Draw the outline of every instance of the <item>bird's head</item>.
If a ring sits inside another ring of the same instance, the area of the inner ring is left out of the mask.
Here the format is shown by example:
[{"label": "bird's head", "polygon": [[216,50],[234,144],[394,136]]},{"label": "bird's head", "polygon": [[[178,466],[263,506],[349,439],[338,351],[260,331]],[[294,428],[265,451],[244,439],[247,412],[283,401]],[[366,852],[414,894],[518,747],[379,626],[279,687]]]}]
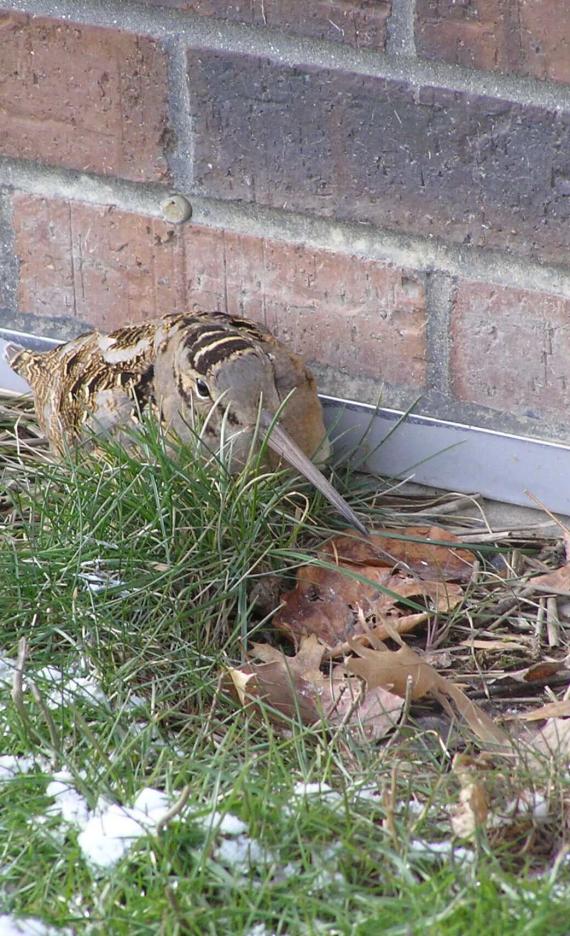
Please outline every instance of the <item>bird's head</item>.
[{"label": "bird's head", "polygon": [[[157,357],[155,363],[155,388],[156,400],[166,425],[184,439],[195,432],[197,416],[205,444],[213,448],[218,446],[222,437],[229,442],[231,456],[230,469],[237,472],[246,464],[254,439],[266,439],[272,465],[285,461],[315,486],[351,525],[366,535],[367,531],[346,502],[310,459],[302,427],[287,417],[288,400],[278,385],[274,356],[262,348],[240,329],[213,325],[207,330],[204,325],[200,334],[191,331],[165,344],[165,352]],[[311,391],[311,408],[317,408],[323,436],[325,432],[316,391]],[[321,440],[316,439],[311,445],[315,449]]]}]

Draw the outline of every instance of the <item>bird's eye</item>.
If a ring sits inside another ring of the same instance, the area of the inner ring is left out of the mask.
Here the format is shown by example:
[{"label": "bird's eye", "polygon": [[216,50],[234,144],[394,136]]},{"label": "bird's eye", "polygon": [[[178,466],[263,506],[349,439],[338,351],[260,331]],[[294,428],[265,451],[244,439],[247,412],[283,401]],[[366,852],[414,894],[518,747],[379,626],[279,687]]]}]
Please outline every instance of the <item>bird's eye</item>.
[{"label": "bird's eye", "polygon": [[210,392],[207,383],[203,379],[199,378],[196,381],[196,392],[198,397],[202,399],[208,399],[210,396]]}]

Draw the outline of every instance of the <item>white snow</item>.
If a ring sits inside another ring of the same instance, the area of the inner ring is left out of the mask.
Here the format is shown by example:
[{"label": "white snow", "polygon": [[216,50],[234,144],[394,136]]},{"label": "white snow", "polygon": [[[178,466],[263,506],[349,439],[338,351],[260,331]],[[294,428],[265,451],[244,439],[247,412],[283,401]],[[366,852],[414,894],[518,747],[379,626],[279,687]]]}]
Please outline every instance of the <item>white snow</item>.
[{"label": "white snow", "polygon": [[214,860],[234,871],[248,871],[251,866],[270,863],[275,860],[272,854],[255,840],[249,837],[247,824],[231,813],[222,813],[214,808],[209,814],[200,816],[193,816],[192,821],[196,823],[205,831],[214,833],[217,838],[221,839],[212,852]]},{"label": "white snow", "polygon": [[16,661],[12,659],[4,657],[0,657],[0,688],[4,684],[7,686],[11,685],[14,671],[16,667]]},{"label": "white snow", "polygon": [[245,936],[276,936],[276,932],[273,930],[268,930],[264,923],[258,923],[253,925],[253,927],[248,930]]},{"label": "white snow", "polygon": [[147,787],[138,794],[132,807],[121,806],[100,798],[94,810],[90,815],[78,837],[78,843],[87,862],[99,868],[109,868],[123,857],[138,838],[155,832],[158,824],[168,811],[171,802],[166,793]]},{"label": "white snow", "polygon": [[294,784],[293,795],[297,797],[318,796],[328,795],[335,792],[327,783],[321,782],[298,782]]},{"label": "white snow", "polygon": [[86,800],[73,788],[71,775],[64,770],[54,775],[54,780],[47,786],[46,795],[54,798],[55,802],[47,808],[46,813],[52,815],[59,813],[65,821],[82,827],[88,820],[89,812]]},{"label": "white snow", "polygon": [[452,841],[430,842],[418,839],[410,841],[410,853],[415,857],[421,857],[436,861],[443,859],[452,860],[457,863],[472,863],[475,859],[475,855],[473,851],[462,846],[456,846]]},{"label": "white snow", "polygon": [[299,782],[295,783],[292,794],[293,805],[287,804],[284,808],[285,815],[290,815],[299,808],[299,801],[311,799],[315,800],[319,798],[321,802],[333,809],[337,808],[342,801],[342,796],[329,785],[324,782]]},{"label": "white snow", "polygon": [[[48,665],[36,671],[29,669],[24,673],[23,684],[25,690],[30,679],[36,683],[46,704],[51,708],[58,708],[62,705],[74,704],[79,698],[97,706],[107,702],[106,696],[96,680],[91,676],[78,675],[77,671],[64,672],[60,668]],[[0,689],[5,689],[11,686],[16,666],[16,661],[8,658],[0,657]]]},{"label": "white snow", "polygon": [[148,787],[140,791],[131,807],[110,803],[105,797],[100,797],[94,809],[90,810],[86,800],[75,788],[69,774],[63,771],[54,775],[54,780],[47,786],[47,795],[54,797],[54,803],[46,809],[48,814],[60,814],[63,820],[76,827],[79,831],[78,842],[86,861],[95,867],[104,869],[112,866],[123,857],[138,838],[155,832],[160,821],[167,813],[172,801],[166,793]]},{"label": "white snow", "polygon": [[216,810],[214,810],[205,816],[197,816],[193,817],[193,821],[198,824],[206,831],[213,831],[230,837],[240,835],[247,832],[247,826],[241,819],[230,813],[221,813]]},{"label": "white snow", "polygon": [[11,780],[17,775],[27,773],[35,768],[36,763],[32,757],[13,755],[2,755],[0,758],[0,782]]},{"label": "white snow", "polygon": [[0,914],[0,936],[67,936],[71,936],[71,931],[68,929],[60,929],[48,925],[38,918],[28,917],[21,917],[19,918],[5,914]]},{"label": "white snow", "polygon": [[[51,666],[46,666],[36,672],[33,676],[34,681],[38,683],[43,697],[50,708],[58,708],[63,705],[75,704],[78,699],[84,700],[94,705],[99,705],[107,702],[107,697],[95,679],[90,676],[79,676],[71,674],[65,674],[58,668]],[[42,683],[47,684],[47,690]]]},{"label": "white snow", "polygon": [[249,866],[270,863],[274,859],[256,840],[252,839],[245,833],[234,838],[224,838],[220,844],[213,850],[214,858],[222,864],[230,868],[247,870]]}]

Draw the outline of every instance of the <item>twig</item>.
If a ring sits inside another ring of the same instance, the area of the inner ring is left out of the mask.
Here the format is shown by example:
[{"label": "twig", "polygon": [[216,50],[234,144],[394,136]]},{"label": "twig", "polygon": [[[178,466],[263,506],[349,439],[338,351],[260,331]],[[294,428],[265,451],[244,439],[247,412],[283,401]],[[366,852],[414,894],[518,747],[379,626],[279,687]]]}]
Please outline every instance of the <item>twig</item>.
[{"label": "twig", "polygon": [[553,513],[548,509],[544,503],[531,492],[529,490],[525,490],[525,494],[540,508],[550,517],[552,522],[555,524],[569,536],[570,536],[570,529]]},{"label": "twig", "polygon": [[186,785],[183,789],[179,797],[176,801],[159,821],[156,827],[157,833],[159,833],[177,816],[181,813],[189,799],[191,791],[191,785]]},{"label": "twig", "polygon": [[555,647],[560,645],[560,625],[557,607],[557,602],[556,597],[552,596],[547,598],[546,607],[546,616],[548,643],[550,647]]},{"label": "twig", "polygon": [[468,697],[473,700],[480,699],[485,699],[491,697],[515,697],[528,692],[533,689],[538,690],[542,690],[546,686],[554,687],[563,686],[567,686],[570,682],[570,669],[564,673],[559,674],[539,680],[534,680],[531,682],[518,682],[487,686],[486,689],[474,689],[467,692]]},{"label": "twig", "polygon": [[546,613],[545,600],[544,598],[539,598],[538,607],[535,624],[535,633],[539,646],[542,639],[544,631],[544,621]]},{"label": "twig", "polygon": [[509,541],[516,540],[559,540],[560,536],[549,535],[541,531],[553,526],[553,522],[547,521],[530,527],[525,527],[504,530],[495,530],[485,533],[469,532],[462,528],[452,528],[449,532],[453,532],[460,542],[467,543],[480,543],[493,542],[497,540],[505,540]]},{"label": "twig", "polygon": [[24,696],[23,689],[23,677],[28,648],[27,638],[23,637],[19,640],[18,649],[18,654],[15,668],[13,678],[11,695],[12,700],[22,720],[27,724],[29,723],[23,700]]},{"label": "twig", "polygon": [[458,497],[451,501],[447,501],[441,504],[437,504],[432,507],[425,508],[417,512],[417,516],[428,515],[426,516],[453,514],[465,507],[471,507],[480,502],[481,498],[481,494],[475,494],[471,496],[464,496]]},{"label": "twig", "polygon": [[51,743],[52,751],[52,766],[55,771],[58,768],[59,758],[61,751],[60,739],[51,713],[35,683],[31,680],[30,687],[34,699],[38,705],[46,722]]}]

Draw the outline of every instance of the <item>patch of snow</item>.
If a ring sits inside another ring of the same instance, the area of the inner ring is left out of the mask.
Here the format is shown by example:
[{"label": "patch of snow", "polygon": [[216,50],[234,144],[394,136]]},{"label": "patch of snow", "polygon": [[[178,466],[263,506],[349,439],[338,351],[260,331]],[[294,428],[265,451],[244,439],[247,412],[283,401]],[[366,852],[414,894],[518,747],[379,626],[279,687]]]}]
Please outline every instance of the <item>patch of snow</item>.
[{"label": "patch of snow", "polygon": [[377,786],[369,786],[367,787],[363,787],[357,788],[351,791],[355,800],[361,800],[367,802],[373,802],[381,804],[380,793]]},{"label": "patch of snow", "polygon": [[297,797],[310,796],[323,796],[334,792],[331,786],[323,782],[298,782],[294,784],[293,795]]},{"label": "patch of snow", "polygon": [[[292,792],[293,800],[319,799],[326,805],[334,809],[342,802],[342,796],[325,782],[296,782]],[[283,812],[287,815],[291,815],[294,810],[290,805],[286,805]],[[298,806],[298,803],[294,805]]]},{"label": "patch of snow", "polygon": [[347,882],[344,876],[340,871],[332,872],[322,867],[317,874],[310,887],[310,893],[328,891],[332,889],[340,889],[345,887]]},{"label": "patch of snow", "polygon": [[58,708],[63,705],[75,704],[79,698],[94,705],[99,705],[107,703],[107,697],[95,679],[89,676],[66,675],[58,668],[51,666],[46,666],[39,670],[33,675],[34,680],[45,683],[50,687],[46,690],[41,686],[43,696],[49,708]]},{"label": "patch of snow", "polygon": [[256,924],[245,933],[244,936],[277,936],[276,931],[267,929],[264,923],[261,923]]},{"label": "patch of snow", "polygon": [[78,843],[87,862],[99,868],[109,868],[122,858],[137,839],[145,835],[154,833],[159,823],[167,813],[171,803],[170,797],[163,792],[151,788],[147,788],[138,793],[132,808],[109,803],[101,798],[78,837]]},{"label": "patch of snow", "polygon": [[231,813],[222,813],[214,808],[207,816],[192,816],[192,821],[198,824],[204,831],[213,833],[219,841],[213,850],[212,855],[213,859],[232,871],[247,873],[253,867],[264,864],[269,864],[276,861],[275,856],[257,841],[248,835],[248,826],[244,821]]},{"label": "patch of snow", "polygon": [[0,688],[4,685],[9,686],[11,685],[13,678],[13,674],[16,667],[16,661],[10,658],[0,657]]},{"label": "patch of snow", "polygon": [[104,869],[112,866],[123,857],[138,838],[155,832],[159,823],[167,813],[172,801],[166,793],[150,788],[140,791],[131,807],[110,803],[105,797],[100,797],[94,809],[90,810],[84,797],[79,794],[73,785],[71,777],[66,771],[55,774],[46,791],[55,801],[47,810],[47,814],[60,814],[63,820],[79,829],[78,842],[86,861],[95,867]]},{"label": "patch of snow", "polygon": [[405,812],[418,816],[422,814],[426,806],[414,798],[410,799],[411,800],[399,801],[396,805],[396,813]]},{"label": "patch of snow", "polygon": [[205,831],[213,831],[229,837],[233,836],[237,836],[247,832],[247,825],[240,819],[236,816],[230,813],[220,813],[218,810],[214,810],[206,816],[197,816],[193,817],[193,821],[199,825]]},{"label": "patch of snow", "polygon": [[[57,667],[47,665],[36,671],[27,670],[24,676],[24,688],[26,688],[27,676],[35,682],[39,684],[39,688],[46,703],[51,708],[57,708],[63,705],[73,704],[78,698],[87,701],[94,705],[98,705],[108,702],[105,694],[95,679],[91,676],[82,676],[72,672],[67,674]],[[0,688],[5,688],[11,686],[16,665],[14,660],[0,657]],[[137,698],[136,705],[142,704]]]},{"label": "patch of snow", "polygon": [[27,773],[35,768],[36,763],[32,757],[15,755],[2,755],[0,758],[0,782],[12,780],[17,775]]},{"label": "patch of snow", "polygon": [[443,860],[452,860],[457,863],[472,863],[475,859],[475,855],[472,850],[461,846],[457,847],[452,841],[428,842],[418,839],[410,841],[410,853],[415,857],[427,858],[434,861]]},{"label": "patch of snow", "polygon": [[271,863],[274,859],[272,855],[260,845],[261,844],[244,833],[233,838],[224,838],[220,844],[215,848],[213,854],[215,859],[225,866],[235,870],[242,870],[246,871],[252,866]]},{"label": "patch of snow", "polygon": [[72,783],[70,774],[64,770],[53,775],[55,779],[47,785],[46,795],[54,798],[55,802],[45,810],[48,815],[60,814],[65,821],[80,827],[85,825],[89,817],[89,810],[87,802],[83,796],[77,792]]},{"label": "patch of snow", "polygon": [[61,929],[48,925],[38,918],[30,917],[16,917],[5,914],[0,914],[0,936],[67,936],[71,936],[71,929]]}]

